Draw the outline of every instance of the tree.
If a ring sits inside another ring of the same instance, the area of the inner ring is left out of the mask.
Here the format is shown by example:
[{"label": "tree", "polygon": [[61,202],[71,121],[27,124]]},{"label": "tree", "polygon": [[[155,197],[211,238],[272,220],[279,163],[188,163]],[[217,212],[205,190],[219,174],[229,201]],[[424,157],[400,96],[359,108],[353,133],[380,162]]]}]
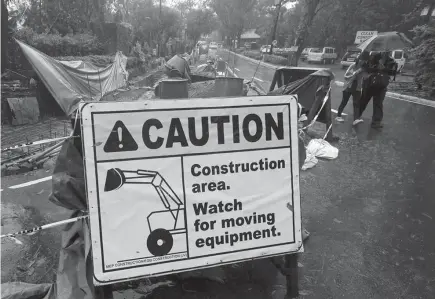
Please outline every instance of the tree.
[{"label": "tree", "polygon": [[236,40],[240,41],[240,37],[246,27],[246,23],[248,16],[252,11],[257,3],[257,0],[210,0],[209,6],[216,12],[222,27],[222,31],[226,34],[225,35],[231,38],[231,40]]},{"label": "tree", "polygon": [[9,28],[8,17],[9,19],[8,11],[5,0],[2,0],[1,7],[1,60],[1,73],[4,73],[6,67],[7,61],[7,45],[9,41]]},{"label": "tree", "polygon": [[294,45],[298,47],[293,59],[292,65],[296,65],[299,59],[303,49],[306,43],[306,40],[314,18],[319,10],[318,9],[319,4],[322,0],[304,0],[303,5],[303,14],[300,20],[296,34],[296,39]]},{"label": "tree", "polygon": [[212,11],[208,9],[195,9],[188,12],[186,18],[186,22],[187,28],[186,32],[189,37],[193,40],[194,44],[196,44],[202,34],[208,34],[212,32],[216,27],[217,23],[214,15]]}]

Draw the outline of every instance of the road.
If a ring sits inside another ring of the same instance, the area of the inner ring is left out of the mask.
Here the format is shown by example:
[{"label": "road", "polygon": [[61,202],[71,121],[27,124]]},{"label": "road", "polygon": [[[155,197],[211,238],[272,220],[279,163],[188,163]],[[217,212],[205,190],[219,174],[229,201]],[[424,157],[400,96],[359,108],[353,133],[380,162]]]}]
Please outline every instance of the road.
[{"label": "road", "polygon": [[[339,149],[339,159],[332,161],[322,161],[314,168],[301,174],[302,205],[304,221],[312,234],[302,258],[301,288],[307,291],[306,298],[435,298],[435,239],[432,234],[435,223],[435,108],[415,104],[387,97],[384,104],[385,112],[383,130],[370,129],[370,122],[372,110],[370,105],[363,117],[365,122],[356,128],[352,127],[352,103],[343,111],[348,114],[345,124],[334,124],[334,134],[340,137],[339,143],[335,144]],[[252,78],[258,65],[237,57],[235,65],[237,75]],[[255,74],[263,88],[270,85],[272,70],[263,69]],[[337,109],[341,99],[341,87],[334,85],[332,91],[332,108]],[[337,80],[342,80],[344,71],[337,65],[331,67]]]},{"label": "road", "polygon": [[[51,167],[47,169],[42,169],[23,174],[3,177],[1,181],[1,200],[2,234],[14,232],[69,218],[70,212],[48,201],[48,197],[51,192]],[[2,239],[2,247],[1,276],[2,282],[11,281],[22,281],[32,283],[53,282],[57,268],[60,243],[60,228],[55,228],[32,235],[18,236],[16,241],[9,239]]]},{"label": "road", "polygon": [[[339,158],[333,161],[320,161],[314,168],[301,173],[303,221],[311,235],[299,260],[301,298],[326,299],[331,298],[360,299],[435,298],[435,239],[432,234],[435,223],[435,108],[410,103],[387,97],[385,101],[385,126],[381,131],[369,129],[371,106],[364,116],[365,123],[356,128],[352,128],[351,104],[346,107],[347,118],[344,124],[334,124],[334,134],[341,138],[336,145],[339,150]],[[27,174],[2,178],[2,234],[67,218],[70,212],[47,201],[51,190],[51,180],[39,180],[51,176],[52,168]],[[255,298],[283,298],[285,291],[285,280],[265,259],[225,273],[228,280],[225,286],[202,281],[193,283],[194,293],[181,286],[159,290],[149,298]],[[52,229],[32,235],[16,238],[23,244],[18,244],[11,240],[2,240],[2,281],[52,282],[56,271],[60,238],[60,229]],[[238,59],[234,69],[240,77],[251,78],[258,65]],[[259,68],[255,76],[264,89],[268,89],[274,70]],[[332,107],[337,109],[341,96],[340,87],[334,86],[332,92]],[[343,71],[337,66],[332,66],[337,81],[343,77]],[[120,295],[114,298],[134,298]],[[27,182],[34,182],[26,186],[19,186]]]}]

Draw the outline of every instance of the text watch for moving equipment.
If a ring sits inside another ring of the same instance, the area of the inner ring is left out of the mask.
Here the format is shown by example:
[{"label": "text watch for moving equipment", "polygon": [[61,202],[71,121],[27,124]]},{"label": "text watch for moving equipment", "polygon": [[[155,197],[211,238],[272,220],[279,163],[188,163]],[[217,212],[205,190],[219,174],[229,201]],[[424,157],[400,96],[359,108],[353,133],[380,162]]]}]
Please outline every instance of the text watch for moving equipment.
[{"label": "text watch for moving equipment", "polygon": [[297,115],[297,100],[292,96],[278,96],[181,100],[134,102],[97,102],[80,104],[85,168],[91,232],[95,283],[101,285],[148,276],[156,276],[283,254],[302,252],[298,156]]}]

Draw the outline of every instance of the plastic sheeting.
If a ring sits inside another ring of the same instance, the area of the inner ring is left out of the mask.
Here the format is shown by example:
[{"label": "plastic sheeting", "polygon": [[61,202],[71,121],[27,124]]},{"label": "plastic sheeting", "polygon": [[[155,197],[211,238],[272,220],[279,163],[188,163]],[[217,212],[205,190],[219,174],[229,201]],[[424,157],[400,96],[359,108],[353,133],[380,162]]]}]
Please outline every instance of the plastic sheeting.
[{"label": "plastic sheeting", "polygon": [[116,52],[114,63],[104,68],[99,68],[88,62],[78,61],[60,61],[53,58],[20,41],[16,40],[26,57],[41,80],[50,92],[61,108],[69,117],[78,107],[78,102],[89,100],[96,101],[100,100],[102,96],[127,84],[128,76],[126,69],[127,57],[120,52]]}]

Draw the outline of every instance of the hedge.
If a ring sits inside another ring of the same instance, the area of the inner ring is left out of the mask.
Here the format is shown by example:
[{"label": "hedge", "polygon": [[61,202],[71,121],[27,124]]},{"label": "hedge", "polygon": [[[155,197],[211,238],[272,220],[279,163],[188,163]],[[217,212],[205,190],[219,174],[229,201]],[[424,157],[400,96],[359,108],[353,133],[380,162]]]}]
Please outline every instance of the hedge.
[{"label": "hedge", "polygon": [[260,52],[256,51],[245,51],[244,55],[248,57],[253,59],[260,60],[262,59],[262,54]]},{"label": "hedge", "polygon": [[274,55],[265,54],[264,57],[264,62],[268,62],[277,65],[287,65],[288,59],[284,57],[280,56]]},{"label": "hedge", "polygon": [[46,54],[53,57],[62,56],[76,56],[99,55],[104,53],[104,45],[94,36],[86,33],[80,34],[62,36],[58,34],[39,34],[35,32],[30,28],[25,27],[15,32],[14,37],[28,44]]}]

